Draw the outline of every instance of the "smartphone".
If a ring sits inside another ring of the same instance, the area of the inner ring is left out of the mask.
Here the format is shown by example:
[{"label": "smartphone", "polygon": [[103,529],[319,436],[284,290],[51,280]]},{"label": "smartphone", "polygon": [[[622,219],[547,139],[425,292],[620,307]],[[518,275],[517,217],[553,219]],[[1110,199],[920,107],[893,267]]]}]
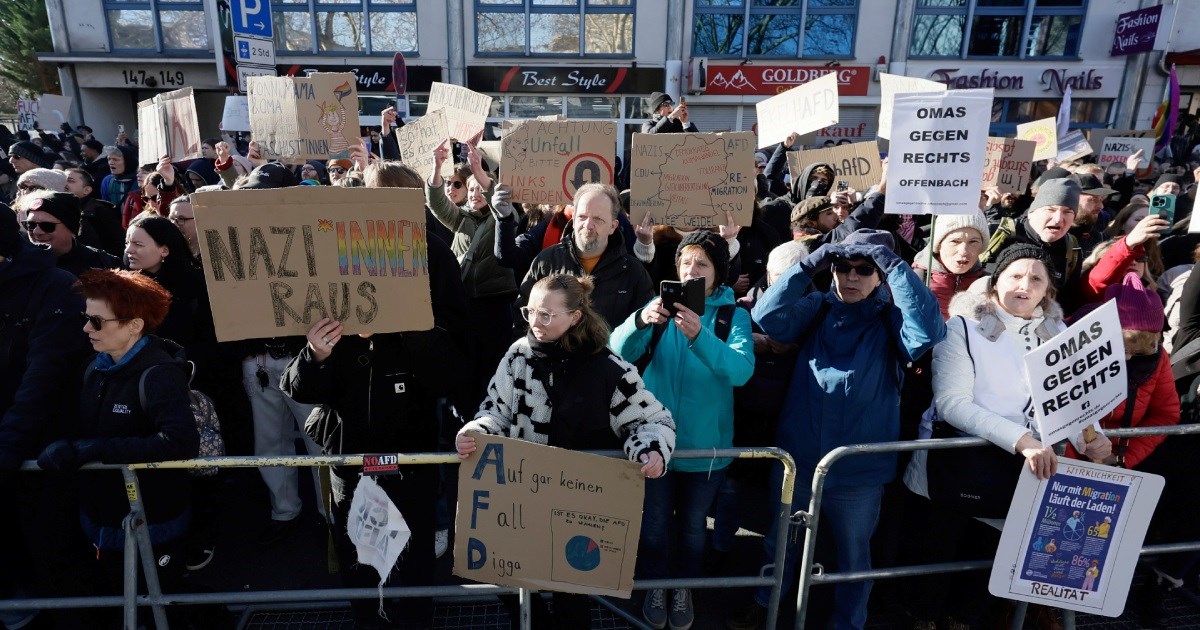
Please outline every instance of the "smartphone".
[{"label": "smartphone", "polygon": [[1164,218],[1169,225],[1173,225],[1175,219],[1176,195],[1168,194],[1162,195],[1150,195],[1150,215]]},{"label": "smartphone", "polygon": [[837,191],[844,191],[848,189],[849,185],[847,180],[839,180],[837,183]]},{"label": "smartphone", "polygon": [[674,317],[678,312],[674,305],[678,302],[699,315],[703,315],[705,306],[704,283],[703,278],[695,278],[684,282],[676,281],[662,281],[660,285],[660,295],[664,308]]},{"label": "smartphone", "polygon": [[686,97],[682,95],[681,95],[679,99],[679,104],[687,105],[686,104]]}]

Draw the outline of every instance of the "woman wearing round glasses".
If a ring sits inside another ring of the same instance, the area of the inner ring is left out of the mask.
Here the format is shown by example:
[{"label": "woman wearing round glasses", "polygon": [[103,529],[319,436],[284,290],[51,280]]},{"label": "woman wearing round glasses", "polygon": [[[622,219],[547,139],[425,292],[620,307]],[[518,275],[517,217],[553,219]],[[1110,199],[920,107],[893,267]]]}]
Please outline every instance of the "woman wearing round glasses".
[{"label": "woman wearing round glasses", "polygon": [[[180,346],[152,334],[167,316],[171,295],[150,278],[132,271],[93,270],[84,272],[75,286],[87,301],[81,325],[97,355],[85,373],[78,419],[78,439],[57,441],[46,447],[37,460],[43,470],[72,471],[89,462],[120,464],[188,459],[198,455],[199,438],[190,404],[187,372]],[[138,473],[151,538],[164,588],[173,590],[183,569],[182,555],[175,552],[190,521],[190,482],[184,470],[154,470]],[[121,472],[107,469],[80,476],[81,522],[96,551],[102,574],[113,589],[121,588],[124,545],[122,522],[130,509]]]}]

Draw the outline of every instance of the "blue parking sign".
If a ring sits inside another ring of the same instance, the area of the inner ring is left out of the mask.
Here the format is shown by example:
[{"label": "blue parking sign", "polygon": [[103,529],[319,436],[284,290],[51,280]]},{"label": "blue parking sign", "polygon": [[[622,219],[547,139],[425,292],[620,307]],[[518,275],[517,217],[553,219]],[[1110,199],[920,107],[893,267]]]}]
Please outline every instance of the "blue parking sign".
[{"label": "blue parking sign", "polygon": [[230,0],[230,5],[232,17],[232,27],[235,34],[257,37],[269,40],[273,38],[273,28],[271,14],[270,0]]}]

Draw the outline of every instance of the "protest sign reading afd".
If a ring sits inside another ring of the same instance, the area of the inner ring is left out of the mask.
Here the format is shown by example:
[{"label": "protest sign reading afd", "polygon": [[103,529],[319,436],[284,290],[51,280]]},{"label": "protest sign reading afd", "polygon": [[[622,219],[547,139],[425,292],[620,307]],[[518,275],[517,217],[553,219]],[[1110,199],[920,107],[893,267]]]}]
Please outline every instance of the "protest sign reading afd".
[{"label": "protest sign reading afd", "polygon": [[349,157],[349,150],[360,143],[356,81],[354,73],[313,73],[306,77],[248,77],[248,105],[252,136],[257,143],[263,158],[293,164],[314,160]]},{"label": "protest sign reading afd", "polygon": [[614,177],[612,159],[616,146],[616,124],[611,121],[549,121],[533,120],[518,123],[505,131],[501,144],[500,180],[512,189],[514,202],[554,204],[570,204],[578,187],[588,183],[612,184]]},{"label": "protest sign reading afd", "polygon": [[757,103],[756,108],[758,126],[759,148],[767,147],[784,141],[790,133],[804,134],[837,124],[839,116],[838,84],[836,74],[830,73]]},{"label": "protest sign reading afd", "polygon": [[634,134],[632,144],[631,169],[631,213],[635,221],[640,221],[645,212],[649,212],[653,223],[690,228],[715,228],[726,223],[726,211],[732,211],[737,225],[746,226],[751,224],[756,193],[756,176],[753,156],[755,141],[753,132],[732,132],[728,133],[696,133]]},{"label": "protest sign reading afd", "polygon": [[637,463],[477,433],[473,433],[478,449],[460,464],[458,506],[455,529],[454,574],[475,581],[535,589],[629,597],[632,591],[644,495],[644,479]]},{"label": "protest sign reading afd", "polygon": [[[810,165],[823,163],[827,164],[835,171],[835,180],[847,182],[849,188],[865,193],[870,187],[880,183],[881,161],[877,140],[846,144],[827,148],[787,152],[789,172],[799,174]],[[831,192],[836,190],[836,182],[831,187]]]}]

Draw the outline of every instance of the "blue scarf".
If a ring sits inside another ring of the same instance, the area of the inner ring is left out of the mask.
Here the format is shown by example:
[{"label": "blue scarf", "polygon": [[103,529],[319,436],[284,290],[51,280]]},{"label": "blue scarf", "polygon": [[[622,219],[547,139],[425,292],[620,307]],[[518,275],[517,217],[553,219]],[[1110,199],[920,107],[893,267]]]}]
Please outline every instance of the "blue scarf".
[{"label": "blue scarf", "polygon": [[131,361],[136,354],[149,343],[149,337],[143,336],[121,359],[119,362],[114,362],[112,358],[108,353],[102,352],[98,353],[93,365],[95,370],[102,373],[108,373],[116,370]]}]

